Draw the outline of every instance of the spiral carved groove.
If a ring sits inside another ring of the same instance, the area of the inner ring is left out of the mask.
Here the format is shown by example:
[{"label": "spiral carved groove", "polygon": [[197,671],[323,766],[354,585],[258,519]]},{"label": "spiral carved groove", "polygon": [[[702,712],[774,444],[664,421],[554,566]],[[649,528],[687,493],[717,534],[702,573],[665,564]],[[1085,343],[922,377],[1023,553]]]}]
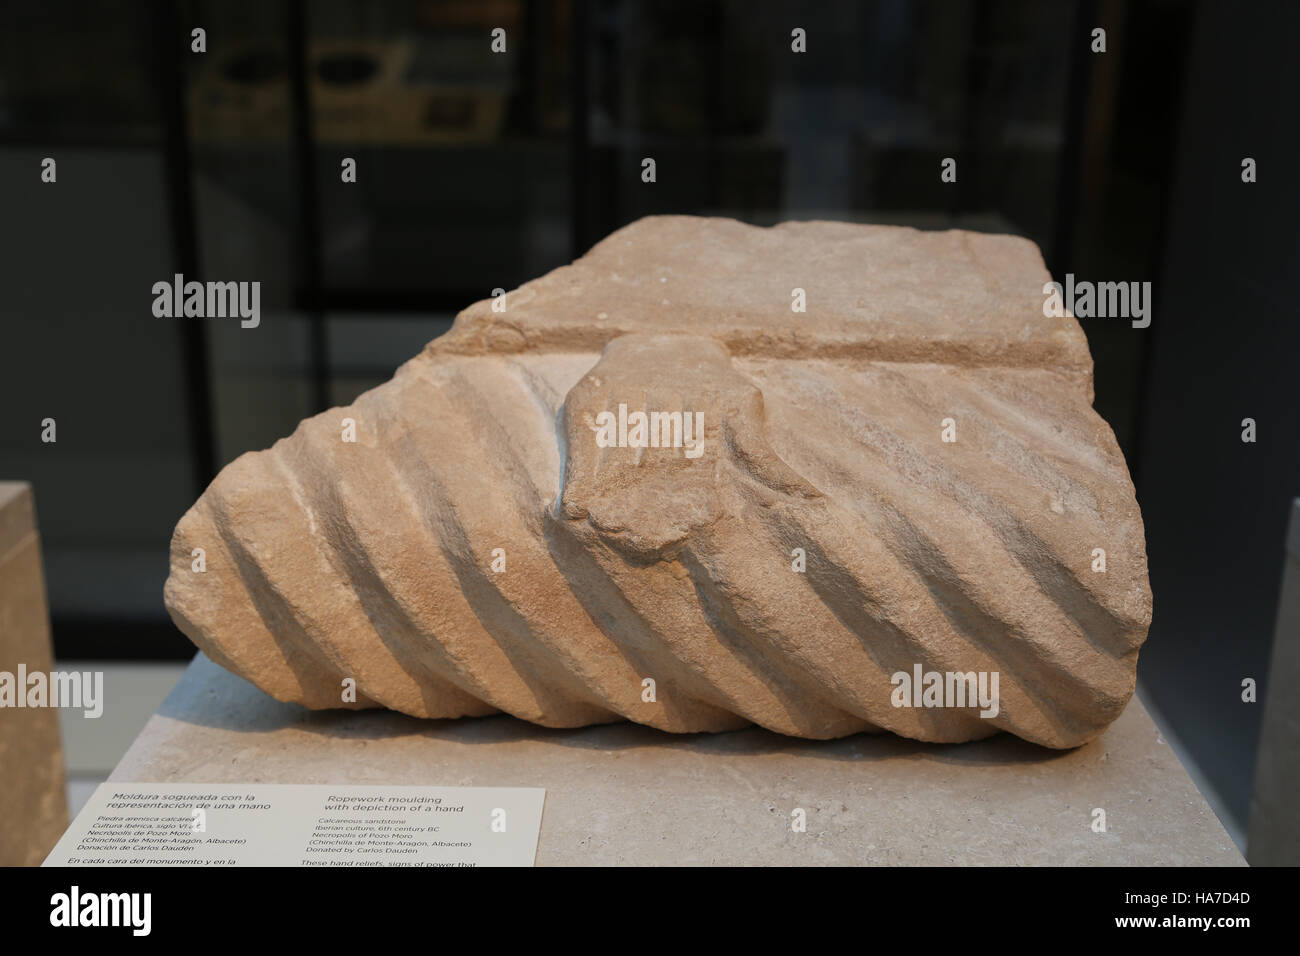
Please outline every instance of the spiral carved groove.
[{"label": "spiral carved groove", "polygon": [[[316,708],[383,706],[421,717],[448,718],[504,712],[551,728],[626,719],[674,732],[717,731],[753,724],[813,739],[881,729],[927,741],[965,741],[1003,730],[1051,747],[1071,747],[1097,736],[1128,703],[1151,610],[1141,518],[1123,458],[1109,429],[1091,408],[1091,358],[1075,321],[1041,315],[1046,273],[1032,244],[1013,238],[810,222],[762,230],[728,221],[673,217],[643,220],[609,237],[581,260],[506,295],[504,312],[479,302],[389,381],[352,404],[303,421],[291,437],[230,463],[176,527],[166,601],[175,622],[214,660],[279,698]],[[997,707],[899,704],[896,674],[997,674]],[[620,410],[662,412],[663,442],[601,442],[599,428]],[[694,443],[668,440],[678,420],[702,422]],[[791,312],[793,289],[806,291],[807,313]]]}]

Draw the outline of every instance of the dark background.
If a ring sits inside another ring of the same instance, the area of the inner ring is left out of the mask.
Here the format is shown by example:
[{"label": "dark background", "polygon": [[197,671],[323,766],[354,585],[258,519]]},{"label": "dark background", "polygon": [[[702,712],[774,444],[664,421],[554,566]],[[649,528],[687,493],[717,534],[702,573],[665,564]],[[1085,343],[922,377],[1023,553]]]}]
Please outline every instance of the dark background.
[{"label": "dark background", "polygon": [[[1199,2],[675,2],[495,0],[154,2],[0,2],[0,476],[35,483],[58,656],[65,658],[183,658],[193,647],[167,621],[161,598],[171,528],[221,464],[287,434],[302,417],[379,384],[467,305],[568,262],[614,228],[652,212],[726,215],[761,224],[819,218],[1017,233],[1037,241],[1055,278],[1153,282],[1155,319],[1147,330],[1116,319],[1082,320],[1096,363],[1096,407],[1114,429],[1133,471],[1147,529],[1155,614],[1139,673],[1146,697],[1182,741],[1237,831],[1247,816],[1261,709],[1239,699],[1244,676],[1266,685],[1290,499],[1300,492],[1292,283],[1300,273],[1295,162],[1300,5]],[[262,281],[262,324],[153,318],[151,285],[178,272],[189,278]],[[939,160],[958,158],[958,183],[940,183]],[[658,183],[640,182],[641,157],[657,158]],[[341,158],[357,159],[358,183],[339,182]],[[57,159],[57,185],[40,182],[40,161]],[[507,53],[490,53],[489,32],[507,29]],[[190,52],[190,29],[207,30],[207,53]],[[1240,181],[1244,156],[1258,160],[1258,183]],[[1244,416],[1259,422],[1255,445],[1239,440]],[[1107,53],[1090,52],[1092,28],[1107,29]],[[808,53],[791,53],[792,28],[806,29]],[[57,419],[57,444],[39,441],[45,417]]]}]

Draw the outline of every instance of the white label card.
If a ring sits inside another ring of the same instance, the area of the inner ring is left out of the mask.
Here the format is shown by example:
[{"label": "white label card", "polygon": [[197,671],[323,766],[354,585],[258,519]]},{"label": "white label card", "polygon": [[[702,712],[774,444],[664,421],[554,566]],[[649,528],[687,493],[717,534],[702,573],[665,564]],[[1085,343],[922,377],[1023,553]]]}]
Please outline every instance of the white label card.
[{"label": "white label card", "polygon": [[45,861],[45,866],[320,866],[343,867],[418,866],[533,866],[546,791],[535,788],[258,784],[159,784],[110,782],[100,785]]}]

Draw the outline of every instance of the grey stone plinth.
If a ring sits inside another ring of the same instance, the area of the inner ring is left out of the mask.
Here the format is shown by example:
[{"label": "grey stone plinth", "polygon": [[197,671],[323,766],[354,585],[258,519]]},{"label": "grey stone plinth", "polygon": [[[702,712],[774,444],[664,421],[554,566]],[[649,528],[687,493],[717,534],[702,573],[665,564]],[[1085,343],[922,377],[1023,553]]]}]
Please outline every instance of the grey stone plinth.
[{"label": "grey stone plinth", "polygon": [[[318,783],[533,786],[548,790],[536,862],[540,865],[669,864],[1083,864],[1244,865],[1244,860],[1137,699],[1099,740],[1071,752],[1049,751],[1008,735],[963,745],[927,745],[889,735],[859,735],[827,743],[790,738],[755,729],[722,734],[673,735],[629,724],[551,731],[504,716],[452,721],[424,721],[385,711],[313,711],[277,702],[200,655],[109,779],[119,781]],[[792,810],[806,811],[806,833],[791,832]],[[1094,807],[1105,810],[1107,832],[1092,831]]]}]

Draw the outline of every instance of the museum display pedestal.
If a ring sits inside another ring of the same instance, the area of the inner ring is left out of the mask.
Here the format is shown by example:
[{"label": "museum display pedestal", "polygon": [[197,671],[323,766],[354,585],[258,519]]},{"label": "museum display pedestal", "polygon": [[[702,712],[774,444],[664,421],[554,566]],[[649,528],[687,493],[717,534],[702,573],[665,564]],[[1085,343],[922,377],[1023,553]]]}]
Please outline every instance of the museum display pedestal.
[{"label": "museum display pedestal", "polygon": [[27,675],[48,674],[53,671],[53,654],[34,498],[29,483],[0,481],[0,674],[21,690],[0,709],[0,866],[34,865],[44,858],[68,824],[64,763],[57,709],[49,706],[26,706],[28,691]]},{"label": "museum display pedestal", "polygon": [[[110,782],[267,783],[544,787],[546,798],[536,859],[537,865],[672,864],[781,865],[945,864],[1142,865],[1244,865],[1244,860],[1137,698],[1099,740],[1072,751],[1049,751],[1006,734],[971,744],[929,745],[889,735],[859,735],[827,742],[788,738],[757,729],[721,734],[673,735],[626,723],[552,731],[504,716],[448,721],[419,720],[389,711],[314,711],[278,702],[199,655],[110,777]],[[806,814],[806,832],[791,831],[796,807]],[[1105,832],[1094,832],[1095,809],[1105,810]]]}]

